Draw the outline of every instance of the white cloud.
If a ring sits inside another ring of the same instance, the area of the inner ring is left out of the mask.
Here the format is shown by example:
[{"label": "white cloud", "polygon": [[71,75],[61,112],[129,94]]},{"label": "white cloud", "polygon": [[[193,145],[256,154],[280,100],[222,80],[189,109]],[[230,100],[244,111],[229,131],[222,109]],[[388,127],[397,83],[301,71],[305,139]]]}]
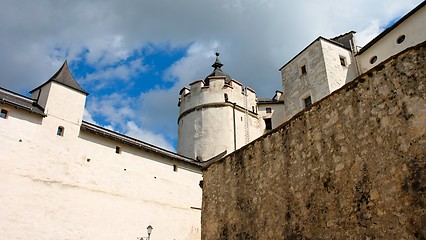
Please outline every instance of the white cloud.
[{"label": "white cloud", "polygon": [[119,129],[124,127],[129,119],[132,119],[136,117],[137,113],[135,112],[134,99],[118,93],[114,93],[110,95],[106,95],[98,97],[94,97],[86,104],[86,108],[92,118],[92,119],[96,119],[101,118],[112,125],[115,128]]},{"label": "white cloud", "polygon": [[139,139],[143,141],[170,151],[175,151],[174,147],[160,134],[156,134],[150,131],[140,128],[135,122],[131,121],[127,122],[127,132],[125,132],[126,135]]},{"label": "white cloud", "polygon": [[378,20],[372,20],[369,26],[356,34],[356,37],[357,45],[361,47],[368,43],[370,41],[375,37],[383,30],[381,27],[380,21]]},{"label": "white cloud", "polygon": [[[100,99],[95,99],[91,101],[84,113],[84,119],[89,122],[102,126],[110,130],[120,132],[124,134],[154,145],[171,151],[175,151],[173,145],[168,141],[164,135],[145,129],[141,124],[129,119],[138,119],[134,116],[138,114],[134,105],[137,101],[135,99],[118,94],[113,94],[108,96],[104,96]],[[104,125],[94,120],[94,116],[104,119],[111,124]],[[145,115],[146,113],[141,114]]]},{"label": "white cloud", "polygon": [[88,122],[90,123],[97,124],[92,117],[92,116],[88,110],[86,109],[85,108],[83,115],[83,119]]},{"label": "white cloud", "polygon": [[[210,73],[215,48],[219,47],[224,71],[234,78],[253,88],[262,97],[271,97],[276,89],[281,89],[281,81],[278,69],[319,35],[331,37],[353,30],[358,32],[358,45],[363,44],[376,35],[386,23],[404,14],[422,1],[420,0],[369,0],[325,1],[269,0],[185,0],[175,1],[159,0],[153,1],[141,0],[43,1],[42,5],[38,1],[24,0],[1,0],[0,21],[0,86],[22,93],[39,85],[53,75],[66,58],[69,62],[78,61],[89,65],[96,71],[86,76],[90,93],[87,104],[87,109],[94,119],[102,118],[115,129],[127,129],[132,121],[138,130],[164,134],[169,139],[176,138],[177,99],[179,90],[191,82],[204,77]],[[162,76],[175,84],[169,89],[157,88],[144,90],[138,98],[131,98],[121,91],[106,97],[93,94],[94,90],[119,81],[137,85],[133,79],[140,73],[149,70],[142,60],[144,56],[128,64],[129,57],[144,48],[161,48],[166,45],[170,48],[189,46],[186,55],[167,69]]]},{"label": "white cloud", "polygon": [[146,71],[148,67],[142,64],[142,59],[136,59],[128,62],[122,62],[114,66],[110,66],[105,68],[96,69],[98,70],[93,73],[87,74],[84,79],[81,79],[81,82],[94,86],[97,90],[103,88],[111,83],[111,81],[128,81],[133,78],[135,78],[138,74]]}]

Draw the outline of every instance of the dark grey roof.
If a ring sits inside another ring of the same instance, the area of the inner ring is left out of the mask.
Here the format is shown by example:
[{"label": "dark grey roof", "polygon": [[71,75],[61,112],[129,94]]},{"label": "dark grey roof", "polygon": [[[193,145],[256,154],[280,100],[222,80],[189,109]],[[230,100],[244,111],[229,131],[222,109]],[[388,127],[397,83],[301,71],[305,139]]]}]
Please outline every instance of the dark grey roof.
[{"label": "dark grey roof", "polygon": [[44,117],[47,115],[44,113],[44,109],[40,106],[32,99],[21,95],[3,88],[0,88],[0,103],[6,104],[14,107],[22,109],[26,111],[40,115]]},{"label": "dark grey roof", "polygon": [[82,93],[86,95],[88,95],[88,93],[80,87],[80,86],[76,81],[72,75],[68,67],[67,62],[66,60],[64,63],[58,71],[46,82],[40,86],[36,88],[29,92],[31,93],[35,91],[52,81],[59,83],[65,86],[69,87]]},{"label": "dark grey roof", "polygon": [[214,64],[212,66],[214,69],[212,73],[206,77],[204,81],[206,86],[208,86],[210,81],[210,78],[219,77],[225,77],[225,83],[229,84],[232,79],[229,75],[222,71],[221,68],[224,65],[220,62],[219,58],[219,54],[220,53],[216,52],[216,60]]},{"label": "dark grey roof", "polygon": [[360,54],[364,52],[377,42],[386,35],[394,29],[412,15],[420,9],[426,5],[426,1],[423,1],[422,3],[405,15],[391,26],[389,27],[373,39],[363,47],[360,50],[357,54],[359,55]]},{"label": "dark grey roof", "polygon": [[83,121],[81,127],[81,131],[87,131],[94,134],[107,138],[118,141],[122,143],[136,148],[145,150],[145,151],[154,153],[173,160],[182,162],[199,167],[201,166],[199,162],[190,158],[185,157],[169,151],[150,144],[128,136],[109,130],[88,122]]},{"label": "dark grey roof", "polygon": [[257,101],[258,99],[258,104],[283,104],[284,102],[285,101],[279,100],[277,100],[269,98],[258,98]]},{"label": "dark grey roof", "polygon": [[352,31],[345,33],[330,39],[330,40],[341,43],[342,44],[348,49],[351,49],[355,47],[354,44],[355,44],[353,40],[354,38],[355,31]]}]

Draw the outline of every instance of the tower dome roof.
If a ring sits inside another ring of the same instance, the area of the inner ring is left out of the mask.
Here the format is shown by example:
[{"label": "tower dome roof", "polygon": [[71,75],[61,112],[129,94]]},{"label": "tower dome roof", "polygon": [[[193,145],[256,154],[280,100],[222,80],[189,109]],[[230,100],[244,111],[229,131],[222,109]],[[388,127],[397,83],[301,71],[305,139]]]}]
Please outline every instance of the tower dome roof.
[{"label": "tower dome roof", "polygon": [[225,83],[229,83],[232,79],[229,75],[222,71],[221,67],[224,65],[220,62],[219,57],[220,53],[216,52],[216,60],[212,65],[212,66],[214,69],[212,73],[206,77],[204,81],[205,83],[205,85],[209,85],[210,79],[212,77],[225,77]]}]

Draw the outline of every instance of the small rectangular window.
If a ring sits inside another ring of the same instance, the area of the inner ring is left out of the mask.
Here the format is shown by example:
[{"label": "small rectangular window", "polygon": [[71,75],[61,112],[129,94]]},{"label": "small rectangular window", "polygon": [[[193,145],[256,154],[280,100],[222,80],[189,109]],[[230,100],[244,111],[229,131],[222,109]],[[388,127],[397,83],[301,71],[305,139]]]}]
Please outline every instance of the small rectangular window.
[{"label": "small rectangular window", "polygon": [[343,57],[341,56],[339,57],[341,66],[347,67],[346,66],[346,59]]},{"label": "small rectangular window", "polygon": [[178,166],[177,165],[173,165],[173,171],[176,172],[178,171]]},{"label": "small rectangular window", "polygon": [[271,113],[272,112],[271,108],[266,108],[266,113]]},{"label": "small rectangular window", "polygon": [[271,130],[272,128],[272,119],[271,118],[268,118],[264,119],[266,127],[265,126],[266,130]]},{"label": "small rectangular window", "polygon": [[6,119],[7,117],[8,111],[4,109],[1,109],[0,116],[0,118],[2,118]]},{"label": "small rectangular window", "polygon": [[59,126],[57,130],[57,135],[59,136],[63,136],[64,134],[64,127],[60,126]]},{"label": "small rectangular window", "polygon": [[302,75],[307,73],[306,65],[304,65],[301,67],[301,71]]},{"label": "small rectangular window", "polygon": [[311,96],[307,96],[309,97],[304,98],[304,103],[305,107],[307,107],[311,105],[312,105],[312,101]]},{"label": "small rectangular window", "polygon": [[120,154],[121,152],[121,148],[118,146],[116,146],[116,148],[115,153]]}]

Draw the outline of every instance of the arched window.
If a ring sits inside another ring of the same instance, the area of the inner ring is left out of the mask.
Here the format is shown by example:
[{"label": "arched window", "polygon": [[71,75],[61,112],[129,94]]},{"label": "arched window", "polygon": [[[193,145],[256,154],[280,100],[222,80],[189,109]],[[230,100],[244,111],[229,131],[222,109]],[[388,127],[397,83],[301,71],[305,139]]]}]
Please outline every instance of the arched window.
[{"label": "arched window", "polygon": [[64,134],[64,127],[60,126],[59,126],[57,130],[57,135],[59,136],[63,136]]}]

